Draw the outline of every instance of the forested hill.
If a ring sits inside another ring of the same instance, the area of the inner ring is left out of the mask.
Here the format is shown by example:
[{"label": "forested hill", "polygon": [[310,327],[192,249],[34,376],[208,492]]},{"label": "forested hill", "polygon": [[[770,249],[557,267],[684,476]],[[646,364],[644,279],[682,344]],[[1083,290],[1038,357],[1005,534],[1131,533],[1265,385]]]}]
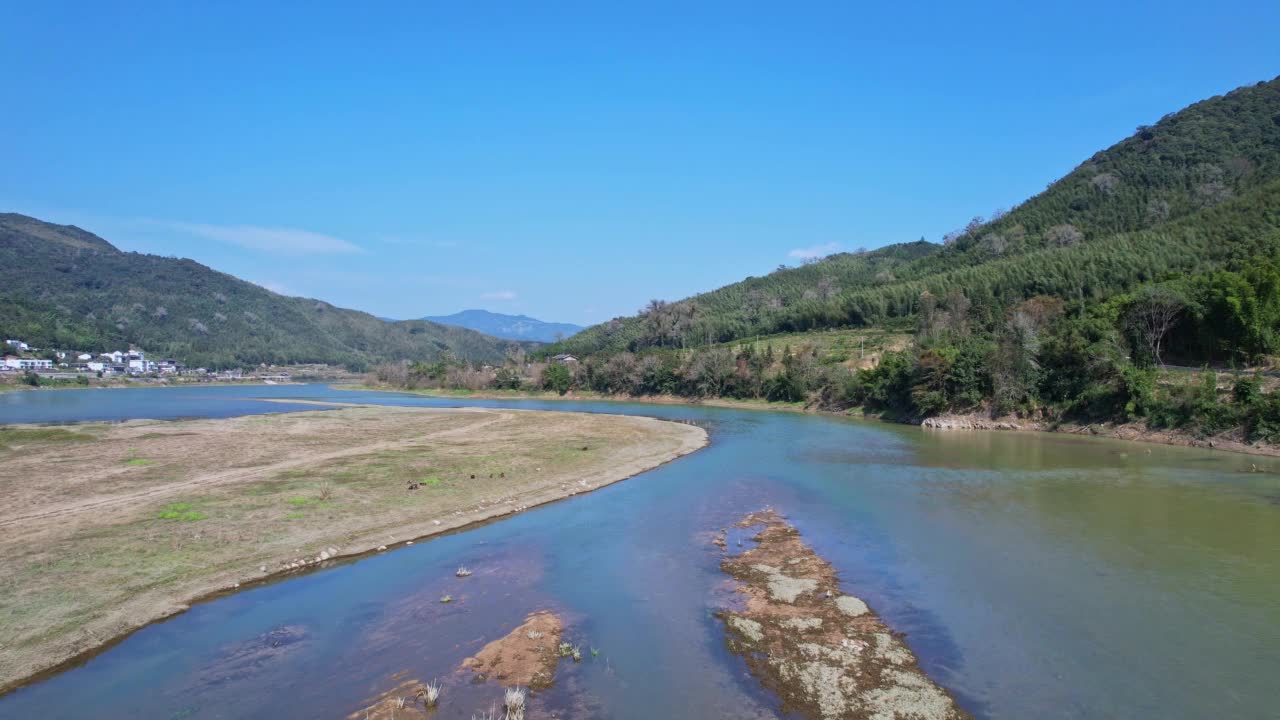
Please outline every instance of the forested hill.
[{"label": "forested hill", "polygon": [[811,317],[808,326],[830,326],[846,324],[847,319],[839,308],[838,299],[847,292],[882,282],[913,262],[937,253],[941,246],[923,241],[893,245],[863,253],[837,253],[815,263],[777,270],[763,277],[753,277],[676,303],[652,302],[636,316],[616,319],[586,329],[561,343],[549,346],[549,351],[588,354],[605,351],[634,350],[652,346],[683,347],[733,339],[786,326],[779,322],[785,315],[801,313]]},{"label": "forested hill", "polygon": [[19,214],[0,214],[0,336],[21,339],[36,346],[83,351],[126,349],[132,345],[157,355],[215,368],[265,363],[332,363],[360,370],[375,362],[437,359],[447,354],[466,361],[500,361],[510,343],[469,330],[422,321],[386,322],[366,313],[340,308],[315,299],[286,297],[189,260],[120,251],[105,240],[76,227],[51,224]]},{"label": "forested hill", "polygon": [[586,354],[657,347],[692,346],[775,332],[902,322],[919,312],[922,292],[937,297],[959,291],[978,314],[993,318],[1007,306],[1044,293],[1072,300],[1097,301],[1164,273],[1197,271],[1261,251],[1259,244],[1275,235],[1274,200],[1280,186],[1280,81],[1279,77],[1199,102],[1164,118],[1090,158],[1042,192],[1012,210],[989,219],[978,217],[943,239],[943,247],[922,242],[891,246],[860,255],[840,254],[803,267],[781,270],[674,303],[654,303],[639,315],[594,326],[547,351]]}]

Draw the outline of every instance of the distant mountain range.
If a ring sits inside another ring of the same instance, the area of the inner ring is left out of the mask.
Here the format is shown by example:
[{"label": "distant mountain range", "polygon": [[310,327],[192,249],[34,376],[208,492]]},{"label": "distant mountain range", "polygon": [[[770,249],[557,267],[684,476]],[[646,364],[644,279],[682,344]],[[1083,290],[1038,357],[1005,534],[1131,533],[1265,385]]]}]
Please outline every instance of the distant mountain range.
[{"label": "distant mountain range", "polygon": [[77,227],[53,224],[22,215],[0,213],[0,337],[19,339],[37,347],[99,352],[137,347],[160,357],[171,357],[190,364],[216,368],[273,363],[329,363],[359,370],[381,361],[431,361],[447,355],[471,361],[501,362],[510,342],[456,326],[448,326],[422,320],[386,322],[362,312],[336,307],[321,300],[283,296],[190,260],[121,251],[103,239]]},{"label": "distant mountain range", "polygon": [[473,330],[498,338],[513,340],[545,342],[554,342],[571,336],[582,330],[582,326],[566,323],[546,322],[523,315],[507,315],[479,309],[470,309],[444,316],[428,316],[420,319],[426,321]]}]

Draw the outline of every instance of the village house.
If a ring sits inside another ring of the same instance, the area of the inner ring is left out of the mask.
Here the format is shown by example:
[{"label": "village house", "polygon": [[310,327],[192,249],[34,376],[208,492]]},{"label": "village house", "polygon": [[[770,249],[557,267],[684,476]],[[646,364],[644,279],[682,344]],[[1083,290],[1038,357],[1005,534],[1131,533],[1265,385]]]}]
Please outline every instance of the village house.
[{"label": "village house", "polygon": [[559,354],[551,358],[552,362],[567,365],[573,365],[579,362],[577,358],[568,354]]},{"label": "village house", "polygon": [[8,368],[19,370],[30,370],[51,369],[53,365],[53,361],[48,359],[26,358],[11,356],[4,356],[4,366]]}]

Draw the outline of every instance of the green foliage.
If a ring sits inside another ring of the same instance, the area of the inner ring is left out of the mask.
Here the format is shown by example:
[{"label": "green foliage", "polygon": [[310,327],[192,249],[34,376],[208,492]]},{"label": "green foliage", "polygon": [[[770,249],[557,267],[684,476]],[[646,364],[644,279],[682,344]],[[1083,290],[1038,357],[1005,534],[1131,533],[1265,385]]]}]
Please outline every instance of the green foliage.
[{"label": "green foliage", "polygon": [[504,390],[517,390],[521,388],[523,380],[521,374],[517,369],[509,367],[502,367],[496,373],[494,383],[494,388]]},{"label": "green foliage", "polygon": [[573,384],[573,378],[567,366],[558,363],[554,363],[549,365],[543,370],[540,383],[542,388],[546,390],[551,390],[563,395],[569,391]]},{"label": "green foliage", "polygon": [[783,372],[766,381],[764,385],[764,397],[771,402],[780,402],[791,403],[800,402],[806,399],[806,394],[803,382],[793,374],[789,372]]}]

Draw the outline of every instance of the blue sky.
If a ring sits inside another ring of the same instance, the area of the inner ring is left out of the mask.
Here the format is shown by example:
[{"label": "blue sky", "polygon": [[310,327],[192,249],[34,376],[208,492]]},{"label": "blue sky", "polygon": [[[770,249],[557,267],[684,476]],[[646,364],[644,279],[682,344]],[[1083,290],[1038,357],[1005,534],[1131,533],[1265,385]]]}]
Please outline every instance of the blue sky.
[{"label": "blue sky", "polygon": [[635,311],[649,298],[675,299],[797,262],[802,255],[941,236],[974,216],[1017,204],[1101,148],[1191,102],[1280,74],[1280,2],[1172,2],[1158,3],[889,4],[868,9],[857,3],[270,3],[8,3],[0,11],[0,152],[0,208],[90,228],[124,249],[187,257],[274,289],[394,317],[442,314],[474,306],[584,325]]}]

